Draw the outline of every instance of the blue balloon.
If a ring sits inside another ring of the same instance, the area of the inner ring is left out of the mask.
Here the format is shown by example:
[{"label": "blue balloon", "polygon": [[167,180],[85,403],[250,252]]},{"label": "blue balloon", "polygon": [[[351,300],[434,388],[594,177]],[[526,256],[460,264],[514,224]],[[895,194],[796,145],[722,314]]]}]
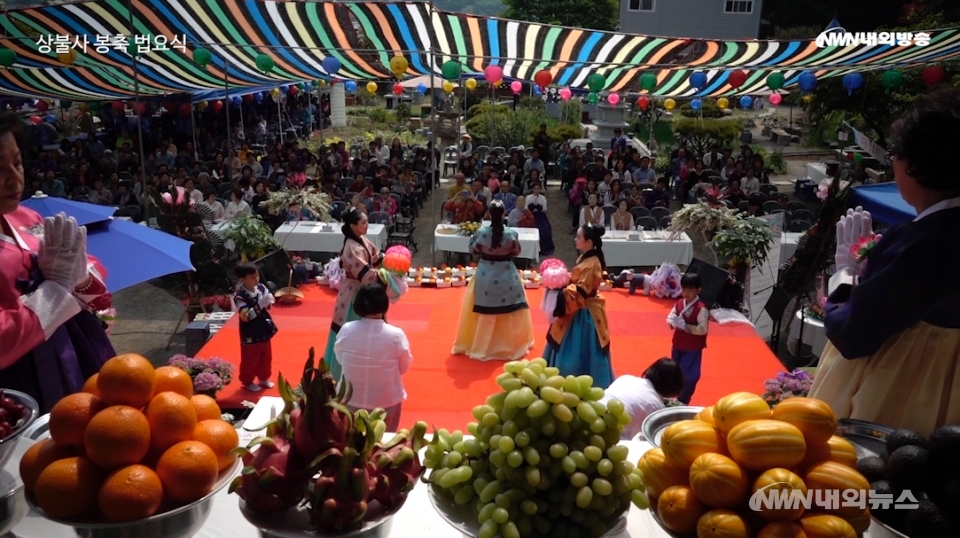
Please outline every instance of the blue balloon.
[{"label": "blue balloon", "polygon": [[340,61],[336,58],[331,56],[326,56],[322,61],[322,67],[325,72],[330,75],[334,75],[341,69],[341,65]]},{"label": "blue balloon", "polygon": [[148,131],[150,127],[150,120],[146,119],[141,119],[141,127],[144,132]]},{"label": "blue balloon", "polygon": [[542,90],[541,89],[538,85],[534,85],[533,88],[533,93],[538,96],[542,94]]},{"label": "blue balloon", "polygon": [[242,101],[242,98],[238,96],[234,96],[232,99],[232,103],[237,106],[241,105]]},{"label": "blue balloon", "polygon": [[428,90],[427,86],[423,83],[419,83],[416,88],[418,92],[425,95],[428,91]]},{"label": "blue balloon", "polygon": [[700,71],[696,71],[690,75],[690,83],[694,88],[699,90],[704,88],[707,84],[707,78],[706,74]]},{"label": "blue balloon", "polygon": [[357,83],[353,81],[348,81],[345,83],[345,87],[346,91],[351,92],[355,92],[357,89]]},{"label": "blue balloon", "polygon": [[289,93],[289,90],[290,86],[288,85],[283,85],[279,87],[282,95]]},{"label": "blue balloon", "polygon": [[843,86],[848,90],[848,95],[852,95],[853,91],[854,91],[862,87],[864,81],[863,76],[859,73],[849,73],[843,76],[842,81]]},{"label": "blue balloon", "polygon": [[813,91],[816,87],[817,83],[817,78],[815,74],[809,71],[805,71],[799,75],[798,80],[798,84],[800,88],[803,92],[809,92]]},{"label": "blue balloon", "polygon": [[45,121],[48,123],[54,124],[58,121],[57,120],[56,116],[52,114],[49,114],[45,116]]},{"label": "blue balloon", "polygon": [[742,96],[739,101],[740,105],[743,109],[748,109],[752,106],[753,102],[752,98],[748,96]]},{"label": "blue balloon", "polygon": [[260,103],[263,99],[264,97],[262,93],[260,92],[258,92],[253,95],[255,102]]},{"label": "blue balloon", "polygon": [[691,102],[690,104],[692,109],[696,111],[697,111],[701,110],[702,106],[702,101],[698,98],[694,98]]}]

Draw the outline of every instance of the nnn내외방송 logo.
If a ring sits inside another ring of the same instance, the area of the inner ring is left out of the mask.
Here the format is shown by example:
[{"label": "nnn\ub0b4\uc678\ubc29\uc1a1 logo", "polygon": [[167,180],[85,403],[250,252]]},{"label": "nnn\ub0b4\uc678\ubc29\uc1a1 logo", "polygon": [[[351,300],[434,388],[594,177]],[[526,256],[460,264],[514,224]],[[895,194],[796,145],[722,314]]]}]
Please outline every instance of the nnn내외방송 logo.
[{"label": "nnn\ub0b4\uc678\ubc29\uc1a1 logo", "polygon": [[904,47],[913,46],[923,47],[929,45],[931,40],[930,34],[925,32],[914,33],[910,32],[847,32],[844,28],[836,27],[825,30],[818,35],[815,41],[818,48],[837,47],[847,47],[860,45],[875,46],[883,45]]}]

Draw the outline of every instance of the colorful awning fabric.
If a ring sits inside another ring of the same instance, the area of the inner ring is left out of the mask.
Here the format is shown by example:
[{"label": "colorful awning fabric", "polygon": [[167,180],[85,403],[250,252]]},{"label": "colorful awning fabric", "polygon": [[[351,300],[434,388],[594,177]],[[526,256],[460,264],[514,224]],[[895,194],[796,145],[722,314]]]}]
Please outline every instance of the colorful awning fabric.
[{"label": "colorful awning fabric", "polygon": [[[775,71],[784,74],[788,88],[804,70],[823,78],[864,70],[915,67],[960,57],[960,28],[930,31],[927,46],[865,45],[818,47],[813,40],[781,41],[708,41],[631,35],[569,28],[435,11],[424,3],[273,2],[257,0],[132,0],[132,17],[124,0],[103,0],[9,11],[0,16],[4,34],[0,45],[17,53],[17,63],[0,71],[0,94],[78,100],[126,99],[138,92],[145,96],[262,86],[277,83],[328,78],[373,80],[393,78],[388,67],[391,56],[402,55],[409,61],[408,77],[440,72],[442,63],[452,60],[462,63],[465,76],[479,76],[488,64],[501,65],[505,77],[530,81],[541,68],[551,71],[555,85],[585,88],[588,75],[598,72],[606,78],[606,91],[639,91],[639,75],[649,71],[658,77],[654,96],[713,96],[763,92],[767,75]],[[126,39],[120,36],[153,36],[136,59],[129,54]],[[699,92],[689,85],[689,76],[695,69],[707,73],[707,86]],[[193,61],[193,51],[202,46],[212,53],[212,62],[203,68]],[[735,90],[726,82],[731,70],[747,71],[747,82]],[[266,74],[255,65],[260,54],[271,56],[275,67]],[[325,73],[322,63],[328,55],[337,59],[341,67],[337,73]],[[158,51],[162,39],[169,43]]]}]

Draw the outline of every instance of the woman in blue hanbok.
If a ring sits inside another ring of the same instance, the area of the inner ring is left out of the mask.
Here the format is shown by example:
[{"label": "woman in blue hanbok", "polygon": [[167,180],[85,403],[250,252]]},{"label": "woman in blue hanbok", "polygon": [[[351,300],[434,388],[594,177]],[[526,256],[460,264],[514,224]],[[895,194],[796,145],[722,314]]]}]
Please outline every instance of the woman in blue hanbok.
[{"label": "woman in blue hanbok", "polygon": [[526,197],[525,202],[528,209],[533,213],[535,224],[539,231],[540,235],[540,256],[549,256],[553,254],[555,249],[552,233],[552,227],[547,216],[547,199],[542,193],[542,186],[538,183],[534,183],[532,189],[532,193]]}]

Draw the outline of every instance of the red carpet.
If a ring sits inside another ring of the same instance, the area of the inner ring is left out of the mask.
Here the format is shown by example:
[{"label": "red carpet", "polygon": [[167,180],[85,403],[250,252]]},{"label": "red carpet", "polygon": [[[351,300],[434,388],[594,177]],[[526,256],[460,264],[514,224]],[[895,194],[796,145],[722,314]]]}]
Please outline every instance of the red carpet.
[{"label": "red carpet", "polygon": [[[410,340],[414,359],[412,367],[402,380],[409,396],[402,409],[402,425],[407,426],[422,419],[439,428],[464,429],[471,418],[472,408],[498,389],[494,380],[502,371],[502,361],[481,362],[450,354],[458,323],[464,288],[438,289],[412,288],[388,313],[389,321],[403,329]],[[765,342],[748,326],[711,324],[702,373],[692,404],[709,406],[725,394],[736,391],[762,392],[764,381],[783,369]],[[672,333],[664,321],[673,301],[628,295],[625,290],[618,289],[605,292],[612,344],[614,373],[640,375],[651,362],[670,353]],[[307,285],[302,288],[306,299],[292,306],[276,305],[271,313],[280,331],[273,341],[273,370],[298,383],[310,346],[316,347],[318,360],[326,344],[336,293],[328,288]],[[238,321],[235,317],[210,340],[198,355],[204,358],[218,356],[239,365]],[[542,290],[526,290],[538,340],[529,358],[542,354],[548,324],[539,308]],[[276,389],[255,393],[244,390],[236,380],[217,396],[223,408],[239,408],[243,400],[255,401],[262,395],[277,395]]]}]

